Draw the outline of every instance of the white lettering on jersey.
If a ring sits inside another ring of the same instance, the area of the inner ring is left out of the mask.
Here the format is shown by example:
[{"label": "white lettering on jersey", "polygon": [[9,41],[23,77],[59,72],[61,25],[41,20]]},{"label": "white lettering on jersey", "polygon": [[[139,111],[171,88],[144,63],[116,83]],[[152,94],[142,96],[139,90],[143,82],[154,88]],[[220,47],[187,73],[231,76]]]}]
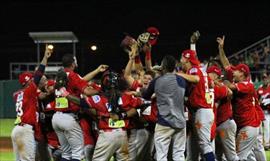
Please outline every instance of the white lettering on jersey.
[{"label": "white lettering on jersey", "polygon": [[92,98],[95,104],[96,103],[97,103],[101,101],[101,99],[99,95],[95,95],[93,96],[92,97]]},{"label": "white lettering on jersey", "polygon": [[191,74],[199,72],[198,71],[198,69],[196,68],[191,68],[189,72]]},{"label": "white lettering on jersey", "polygon": [[24,92],[22,91],[18,94],[16,102],[16,108],[17,116],[19,116],[19,117],[23,115],[23,108],[22,110],[23,102],[23,98]]},{"label": "white lettering on jersey", "polygon": [[123,102],[121,96],[118,101],[118,105],[123,105]]},{"label": "white lettering on jersey", "polygon": [[143,112],[142,114],[145,115],[149,115],[147,116],[151,115],[151,106],[148,106]]}]

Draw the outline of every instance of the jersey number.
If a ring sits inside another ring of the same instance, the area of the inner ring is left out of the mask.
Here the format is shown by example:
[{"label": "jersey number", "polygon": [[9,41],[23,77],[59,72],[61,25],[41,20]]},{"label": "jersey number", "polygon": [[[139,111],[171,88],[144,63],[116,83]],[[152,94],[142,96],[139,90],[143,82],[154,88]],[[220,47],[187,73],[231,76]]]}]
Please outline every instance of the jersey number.
[{"label": "jersey number", "polygon": [[22,92],[18,94],[16,104],[16,108],[17,116],[20,117],[23,115],[23,108],[22,110],[23,102],[23,94],[25,93]]}]

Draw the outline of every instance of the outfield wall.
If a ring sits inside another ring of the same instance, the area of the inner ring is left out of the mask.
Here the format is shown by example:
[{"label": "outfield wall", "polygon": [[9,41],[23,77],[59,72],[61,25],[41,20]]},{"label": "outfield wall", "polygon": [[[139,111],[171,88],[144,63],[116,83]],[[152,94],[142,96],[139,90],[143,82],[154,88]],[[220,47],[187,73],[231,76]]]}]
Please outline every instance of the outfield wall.
[{"label": "outfield wall", "polygon": [[16,114],[15,109],[16,111],[15,105],[13,99],[13,93],[22,87],[20,85],[18,81],[19,80],[1,80],[0,83],[0,118],[15,118],[16,116]]}]

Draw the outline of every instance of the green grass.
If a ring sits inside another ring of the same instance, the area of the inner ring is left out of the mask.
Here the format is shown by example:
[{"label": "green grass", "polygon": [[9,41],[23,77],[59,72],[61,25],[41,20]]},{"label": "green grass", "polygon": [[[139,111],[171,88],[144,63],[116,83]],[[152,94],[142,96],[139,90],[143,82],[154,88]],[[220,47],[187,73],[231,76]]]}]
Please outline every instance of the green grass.
[{"label": "green grass", "polygon": [[268,161],[270,161],[270,151],[266,151],[266,157]]},{"label": "green grass", "polygon": [[14,156],[13,152],[0,152],[0,160],[3,161],[14,161],[15,159],[15,154]]},{"label": "green grass", "polygon": [[15,119],[0,119],[0,137],[10,137],[12,129],[13,129],[14,125],[14,123]]}]

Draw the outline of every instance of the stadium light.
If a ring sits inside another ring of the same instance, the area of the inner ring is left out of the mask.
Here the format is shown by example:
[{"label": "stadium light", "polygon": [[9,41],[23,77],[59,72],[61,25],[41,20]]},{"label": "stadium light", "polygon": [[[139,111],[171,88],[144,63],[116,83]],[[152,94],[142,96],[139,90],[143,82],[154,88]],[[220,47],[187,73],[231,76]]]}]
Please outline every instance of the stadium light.
[{"label": "stadium light", "polygon": [[93,45],[89,48],[93,51],[96,51],[97,50],[97,46],[95,45]]}]

